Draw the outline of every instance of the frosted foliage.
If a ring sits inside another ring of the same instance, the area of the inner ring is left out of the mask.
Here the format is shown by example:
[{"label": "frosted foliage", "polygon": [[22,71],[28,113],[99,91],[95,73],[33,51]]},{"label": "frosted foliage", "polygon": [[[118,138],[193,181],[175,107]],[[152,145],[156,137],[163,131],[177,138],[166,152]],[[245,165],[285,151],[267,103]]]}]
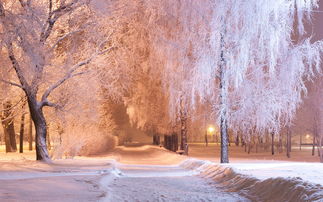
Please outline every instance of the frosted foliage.
[{"label": "frosted foliage", "polygon": [[117,141],[115,137],[102,131],[103,130],[99,131],[95,125],[86,124],[88,125],[80,126],[76,127],[66,126],[67,129],[62,138],[62,143],[55,145],[54,149],[52,152],[52,157],[56,159],[65,158],[72,158],[78,155],[89,155],[98,154],[112,150],[116,145]]},{"label": "frosted foliage", "polygon": [[[198,95],[202,100],[213,96],[212,101],[218,118],[224,113],[231,129],[248,133],[252,131],[262,133],[267,130],[278,132],[281,127],[289,123],[301,101],[301,94],[306,91],[304,84],[305,79],[312,77],[315,73],[321,71],[320,66],[323,47],[322,40],[312,43],[305,38],[304,23],[310,19],[311,11],[317,7],[317,1],[299,0],[295,1],[285,0],[270,1],[264,0],[253,0],[249,1],[182,1],[170,4],[159,5],[161,9],[156,15],[157,30],[155,36],[156,53],[161,59],[165,69],[163,77],[165,82],[165,88],[168,89],[170,102],[170,112],[174,114],[179,105],[180,99],[183,95],[189,108],[195,108],[198,103],[194,97]],[[223,51],[224,66],[223,79],[227,93],[223,104],[219,106],[219,66],[221,59],[221,51]],[[298,41],[292,40],[295,31],[299,37]],[[295,28],[295,19],[297,19],[297,32]],[[221,44],[221,34],[223,38],[223,44]]]},{"label": "frosted foliage", "polygon": [[[55,145],[53,153],[53,158],[71,157],[78,155],[86,155],[95,154],[108,151],[114,148],[116,144],[116,139],[112,136],[113,130],[117,127],[111,115],[109,109],[102,110],[101,107],[105,102],[98,88],[100,82],[95,74],[86,74],[81,77],[72,79],[55,92],[52,95],[59,100],[55,101],[64,107],[64,111],[56,110],[54,115],[50,116],[48,112],[46,117],[53,117],[49,122],[52,130],[50,136]],[[87,80],[89,83],[79,82],[79,80]],[[74,88],[72,87],[78,84],[78,88]],[[92,103],[98,103],[95,105]]]},{"label": "frosted foliage", "polygon": [[[204,105],[207,100],[212,103],[213,114],[216,120],[226,112],[226,118],[231,129],[247,133],[256,132],[263,134],[267,130],[278,132],[281,127],[289,123],[301,101],[301,94],[306,91],[304,84],[305,79],[311,78],[316,72],[320,72],[321,57],[323,44],[319,41],[313,44],[306,38],[304,24],[310,21],[312,10],[318,7],[318,0],[279,0],[275,1],[259,0],[219,1],[221,0],[205,1],[188,0],[182,1],[160,1],[156,0],[133,2],[119,0],[117,8],[125,8],[131,12],[125,13],[126,19],[127,41],[123,40],[123,44],[128,44],[133,56],[129,58],[130,63],[143,72],[161,80],[165,100],[152,103],[163,106],[159,108],[159,112],[167,112],[159,125],[164,125],[168,121],[177,123],[181,109],[187,112],[190,118],[194,121],[205,115],[209,116],[212,110],[205,110],[198,113],[200,105]],[[152,119],[151,100],[149,90],[142,90],[152,83],[144,83],[144,87],[135,84],[136,93],[128,100],[130,118],[142,127]],[[221,51],[223,51],[224,66],[223,79],[225,84],[224,88],[227,93],[220,106],[220,89],[219,85],[220,73]],[[221,45],[221,34],[224,38]]]}]

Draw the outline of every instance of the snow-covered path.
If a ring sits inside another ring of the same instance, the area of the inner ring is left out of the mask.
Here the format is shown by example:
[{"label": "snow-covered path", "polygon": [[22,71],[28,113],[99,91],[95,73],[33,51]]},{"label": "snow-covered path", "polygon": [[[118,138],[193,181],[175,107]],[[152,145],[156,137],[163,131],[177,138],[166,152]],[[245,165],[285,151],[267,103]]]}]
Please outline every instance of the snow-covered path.
[{"label": "snow-covered path", "polygon": [[[130,202],[141,201],[277,201],[301,202],[306,201],[323,201],[323,189],[321,180],[322,172],[322,164],[316,163],[298,163],[258,160],[239,162],[223,165],[210,161],[179,155],[155,146],[143,146],[139,147],[117,147],[113,152],[91,157],[77,157],[73,159],[54,160],[52,164],[47,164],[27,159],[0,161],[0,184],[5,186],[0,186],[0,201],[108,201],[126,201]],[[190,150],[193,155],[195,150]]]},{"label": "snow-covered path", "polygon": [[248,200],[234,193],[230,193],[222,191],[214,186],[214,181],[209,180],[194,176],[194,171],[186,170],[178,166],[139,165],[129,165],[119,164],[118,169],[122,172],[121,176],[114,179],[107,188],[109,194],[105,200],[106,201],[159,201],[248,201]]}]

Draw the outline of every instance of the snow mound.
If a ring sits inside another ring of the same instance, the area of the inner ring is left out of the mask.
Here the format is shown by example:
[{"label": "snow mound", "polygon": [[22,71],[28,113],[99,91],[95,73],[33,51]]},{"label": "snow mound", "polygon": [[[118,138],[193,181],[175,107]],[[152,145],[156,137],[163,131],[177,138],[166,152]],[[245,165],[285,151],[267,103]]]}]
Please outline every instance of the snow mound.
[{"label": "snow mound", "polygon": [[188,159],[180,164],[182,168],[193,170],[199,173],[199,176],[213,180],[216,187],[223,189],[228,192],[237,192],[243,196],[255,201],[294,201],[292,202],[301,201],[323,201],[323,186],[319,184],[313,184],[305,181],[298,177],[289,177],[285,178],[281,177],[274,178],[270,178],[262,180],[246,175],[237,173],[234,169],[226,165],[216,164],[209,161],[205,161],[193,159]]}]

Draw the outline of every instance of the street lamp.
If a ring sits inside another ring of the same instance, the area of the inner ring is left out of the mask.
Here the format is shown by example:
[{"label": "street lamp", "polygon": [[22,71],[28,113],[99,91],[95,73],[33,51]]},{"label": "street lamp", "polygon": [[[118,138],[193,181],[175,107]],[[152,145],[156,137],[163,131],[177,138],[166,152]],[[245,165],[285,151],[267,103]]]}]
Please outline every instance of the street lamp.
[{"label": "street lamp", "polygon": [[211,126],[208,128],[208,132],[212,135],[212,134],[215,130],[215,128]]},{"label": "street lamp", "polygon": [[213,126],[209,126],[208,131],[212,138],[213,135],[213,141],[216,142],[215,137],[215,128]]},{"label": "street lamp", "polygon": [[211,136],[214,131],[215,131],[214,127],[210,126],[206,129],[205,136],[205,143],[207,147],[208,145],[208,132]]}]

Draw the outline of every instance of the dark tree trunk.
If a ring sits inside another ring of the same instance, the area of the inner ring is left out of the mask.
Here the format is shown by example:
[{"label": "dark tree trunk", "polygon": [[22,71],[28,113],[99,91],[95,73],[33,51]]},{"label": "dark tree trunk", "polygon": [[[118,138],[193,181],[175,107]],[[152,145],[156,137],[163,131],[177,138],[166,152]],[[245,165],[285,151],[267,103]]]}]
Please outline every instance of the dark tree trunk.
[{"label": "dark tree trunk", "polygon": [[4,136],[6,148],[6,152],[16,152],[17,148],[16,144],[16,140],[14,126],[14,119],[12,116],[12,106],[10,102],[9,101],[5,103],[4,102],[3,107],[4,109],[2,117],[1,115],[2,121],[2,123],[4,131]]},{"label": "dark tree trunk", "polygon": [[11,147],[13,148],[13,151],[17,151],[16,135],[15,133],[14,124],[14,120],[12,119],[9,124],[7,129],[8,131],[9,136],[10,140]]},{"label": "dark tree trunk", "polygon": [[248,144],[248,154],[250,154],[251,150],[251,141],[249,141]]},{"label": "dark tree trunk", "polygon": [[21,117],[20,133],[20,137],[19,152],[22,153],[23,153],[23,149],[24,133],[24,127],[25,113],[23,113]]},{"label": "dark tree trunk", "polygon": [[32,118],[30,114],[29,121],[29,139],[28,137],[29,145],[29,150],[32,151],[33,147],[32,145],[33,143],[32,127]]},{"label": "dark tree trunk", "polygon": [[207,147],[208,145],[208,139],[207,130],[205,133],[205,143]]},{"label": "dark tree trunk", "polygon": [[312,151],[312,156],[316,155],[315,154],[315,146],[316,138],[314,134],[313,135]]},{"label": "dark tree trunk", "polygon": [[174,133],[174,151],[175,153],[178,149],[178,134],[176,133]]},{"label": "dark tree trunk", "polygon": [[302,140],[302,135],[300,133],[300,142],[299,149],[301,152]]},{"label": "dark tree trunk", "polygon": [[318,147],[317,145],[318,153],[318,154],[320,158],[320,162],[323,163],[323,149],[322,148],[323,144],[322,146],[323,142],[323,137],[317,136],[319,138],[316,138],[316,140]]},{"label": "dark tree trunk", "polygon": [[36,141],[36,159],[39,160],[48,162],[50,161],[50,157],[49,157],[46,143],[47,127],[45,118],[42,110],[42,106],[38,103],[36,99],[36,95],[29,95],[26,93],[27,95],[29,108],[31,113],[32,120],[33,120],[36,132],[35,143]]},{"label": "dark tree trunk", "polygon": [[10,139],[7,129],[5,127],[7,126],[3,125],[4,127],[4,139],[5,143],[6,153],[10,152],[14,152],[13,148],[11,146]]},{"label": "dark tree trunk", "polygon": [[271,136],[272,136],[271,143],[271,152],[273,156],[275,154],[274,149],[274,134],[272,131]]},{"label": "dark tree trunk", "polygon": [[160,145],[160,135],[158,134],[154,134],[153,137],[153,145]]},{"label": "dark tree trunk", "polygon": [[279,153],[282,153],[283,151],[283,146],[282,137],[282,133],[279,133]]},{"label": "dark tree trunk", "polygon": [[287,144],[286,145],[287,149],[286,147],[287,157],[290,158],[291,146],[291,140],[290,142],[291,138],[290,140],[291,132],[289,128],[287,128],[287,131],[286,136],[287,134],[286,140]]},{"label": "dark tree trunk", "polygon": [[[181,114],[181,142],[180,149],[184,151],[184,155],[188,155],[188,151],[187,136],[187,127],[186,116],[186,112],[183,111],[183,107],[181,106],[182,107]],[[182,106],[182,103],[181,104]]]},{"label": "dark tree trunk", "polygon": [[242,148],[245,144],[245,141],[243,137],[242,138],[242,134],[240,140],[241,138],[241,146]]},{"label": "dark tree trunk", "polygon": [[237,133],[235,144],[237,146],[239,146],[239,135]]},{"label": "dark tree trunk", "polygon": [[175,152],[178,150],[178,138],[176,133],[173,133],[171,137],[172,141],[172,146],[171,150]]}]

